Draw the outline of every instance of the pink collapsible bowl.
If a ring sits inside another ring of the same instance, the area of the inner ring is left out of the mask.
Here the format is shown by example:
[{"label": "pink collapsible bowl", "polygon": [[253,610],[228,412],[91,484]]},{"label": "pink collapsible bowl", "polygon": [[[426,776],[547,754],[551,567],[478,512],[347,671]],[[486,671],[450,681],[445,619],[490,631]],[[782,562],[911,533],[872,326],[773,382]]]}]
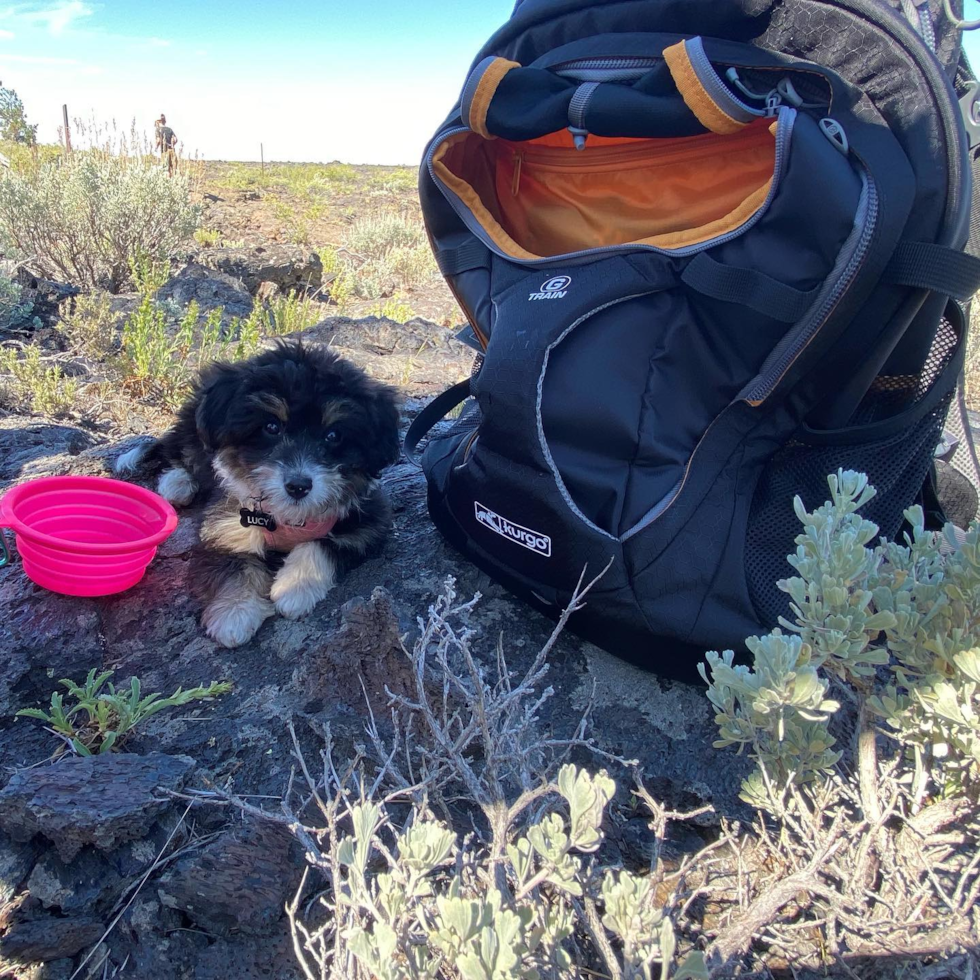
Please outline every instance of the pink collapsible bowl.
[{"label": "pink collapsible bowl", "polygon": [[161,543],[175,530],[178,516],[167,501],[145,488],[106,478],[86,476],[56,476],[32,480],[11,489],[0,499],[0,527],[9,527],[15,532],[17,548],[27,576],[38,585],[57,593],[85,597],[112,595],[138,584]]}]

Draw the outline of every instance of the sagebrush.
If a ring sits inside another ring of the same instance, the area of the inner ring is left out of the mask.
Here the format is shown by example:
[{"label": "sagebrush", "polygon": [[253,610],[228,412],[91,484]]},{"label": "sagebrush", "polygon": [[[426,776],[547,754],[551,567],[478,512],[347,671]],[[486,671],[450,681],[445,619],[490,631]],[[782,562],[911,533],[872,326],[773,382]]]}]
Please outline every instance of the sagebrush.
[{"label": "sagebrush", "polygon": [[115,154],[101,150],[89,150],[54,160],[41,161],[27,171],[0,168],[0,250],[20,258],[38,275],[87,287],[100,287],[115,292],[129,280],[131,261],[140,254],[163,259],[193,232],[198,220],[198,210],[190,201],[189,179],[179,173],[171,178],[152,156]]},{"label": "sagebrush", "polygon": [[[796,910],[768,928],[770,940],[799,965],[857,955],[953,953],[968,947],[980,918],[980,526],[928,531],[921,506],[907,510],[904,543],[878,540],[878,527],[858,513],[875,492],[863,474],[843,470],[829,477],[830,501],[809,512],[798,497],[793,505],[804,528],[788,561],[799,574],[778,584],[788,594],[793,618],[767,636],[749,640],[752,665],[736,665],[731,651],[709,654],[705,675],[721,736],[715,746],[747,748],[758,765],[742,785],[743,798],[778,821],[783,830],[775,835],[760,818],[756,840],[760,869],[750,891],[772,902],[784,879],[793,882],[775,905]],[[810,923],[817,947],[800,932],[800,923]]]}]

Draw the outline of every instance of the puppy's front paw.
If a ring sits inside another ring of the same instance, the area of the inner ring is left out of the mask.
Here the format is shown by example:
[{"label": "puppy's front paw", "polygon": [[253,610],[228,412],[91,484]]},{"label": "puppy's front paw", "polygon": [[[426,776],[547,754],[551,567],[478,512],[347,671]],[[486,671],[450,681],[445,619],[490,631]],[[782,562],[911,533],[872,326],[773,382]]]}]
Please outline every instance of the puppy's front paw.
[{"label": "puppy's front paw", "polygon": [[184,467],[174,467],[167,470],[160,475],[157,485],[157,493],[176,506],[185,506],[191,503],[199,488],[197,483]]},{"label": "puppy's front paw", "polygon": [[210,637],[223,647],[232,648],[242,645],[254,636],[264,620],[273,614],[274,608],[270,601],[253,593],[235,596],[223,596],[214,600],[205,608],[202,618],[202,624]]},{"label": "puppy's front paw", "polygon": [[277,612],[289,619],[297,619],[310,613],[318,602],[324,598],[335,583],[336,577],[334,561],[324,547],[316,542],[307,542],[296,547],[288,555],[283,566],[275,577],[271,590],[271,597]]}]

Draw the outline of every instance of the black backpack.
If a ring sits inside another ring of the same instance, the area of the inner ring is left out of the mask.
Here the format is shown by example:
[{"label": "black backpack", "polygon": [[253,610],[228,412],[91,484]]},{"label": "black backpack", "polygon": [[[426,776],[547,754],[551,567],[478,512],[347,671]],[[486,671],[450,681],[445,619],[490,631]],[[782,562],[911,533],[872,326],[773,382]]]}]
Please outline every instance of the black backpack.
[{"label": "black backpack", "polygon": [[792,573],[785,559],[799,530],[792,496],[813,508],[827,498],[826,476],[840,468],[865,471],[879,493],[864,511],[888,536],[900,531],[904,509],[923,495],[964,358],[967,304],[980,280],[970,232],[976,84],[961,54],[953,9],[870,0],[524,0],[478,55],[455,109],[428,146],[419,181],[424,216],[438,264],[466,314],[482,359],[473,377],[434,400],[411,426],[408,455],[437,420],[472,395],[457,421],[434,432],[422,457],[431,516],[443,535],[472,561],[540,611],[557,616],[582,575],[608,568],[570,628],[616,654],[665,674],[690,677],[705,648],[741,647],[745,637],[771,628],[789,608],[775,581]]}]

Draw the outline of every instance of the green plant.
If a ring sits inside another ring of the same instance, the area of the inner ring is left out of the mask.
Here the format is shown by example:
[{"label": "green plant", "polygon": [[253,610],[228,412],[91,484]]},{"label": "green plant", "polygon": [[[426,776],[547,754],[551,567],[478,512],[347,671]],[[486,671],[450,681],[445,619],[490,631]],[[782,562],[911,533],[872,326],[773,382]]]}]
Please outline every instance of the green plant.
[{"label": "green plant", "polygon": [[261,339],[268,325],[267,313],[257,303],[247,318],[233,318],[229,327],[229,336],[235,340],[229,344],[227,350],[230,355],[230,359],[236,361],[247,359],[258,350],[261,343]]},{"label": "green plant", "polygon": [[267,312],[267,334],[274,336],[284,335],[305,330],[317,323],[320,318],[319,304],[314,300],[296,293],[278,295],[269,301]]},{"label": "green plant", "polygon": [[[770,636],[749,640],[754,667],[732,667],[732,653],[707,655],[711,678],[709,696],[717,710],[723,743],[750,747],[777,785],[806,782],[833,769],[839,757],[828,723],[841,704],[824,696],[835,678],[859,705],[859,741],[871,756],[862,763],[873,768],[876,738],[871,713],[886,721],[886,729],[914,762],[916,786],[942,795],[953,787],[962,791],[980,779],[980,526],[974,523],[962,539],[950,526],[942,533],[926,531],[922,509],[916,506],[905,512],[911,531],[904,544],[882,541],[873,546],[879,528],[857,512],[876,494],[863,474],[843,470],[829,477],[830,501],[808,513],[798,496],[793,503],[804,530],[796,539],[797,551],[787,559],[799,574],[778,584],[790,597],[795,622],[782,621],[797,636],[785,636],[777,629]],[[753,802],[761,802],[756,792],[749,792]]]},{"label": "green plant", "polygon": [[[577,976],[587,959],[585,944],[610,976],[626,980],[707,977],[700,952],[690,952],[675,973],[676,936],[664,898],[662,866],[647,875],[603,864],[597,856],[603,837],[603,823],[617,786],[604,769],[592,774],[564,760],[569,748],[585,748],[583,720],[570,739],[558,740],[542,730],[538,715],[553,690],[541,688],[551,647],[589,589],[580,587],[552,637],[524,673],[511,673],[499,647],[492,668],[480,664],[469,647],[473,634],[465,625],[477,598],[459,603],[451,580],[432,606],[408,655],[414,686],[404,694],[391,694],[395,741],[385,742],[372,722],[367,730],[377,768],[369,774],[360,755],[338,769],[329,728],[321,767],[308,767],[292,731],[297,761],[308,785],[295,798],[317,804],[320,826],[295,818],[292,792],[283,801],[283,814],[257,812],[290,828],[303,844],[313,874],[322,872],[330,887],[311,902],[307,896],[308,871],[288,911],[304,976],[335,980],[528,980]],[[462,833],[449,822],[456,816]]]},{"label": "green plant", "polygon": [[32,322],[33,302],[24,299],[22,286],[0,270],[0,330],[7,330],[28,324]]},{"label": "green plant", "polygon": [[351,302],[354,295],[354,273],[346,268],[342,268],[334,277],[329,286],[329,298],[336,305],[338,314],[342,316],[350,316],[351,308]]},{"label": "green plant", "polygon": [[400,246],[392,249],[387,256],[387,260],[397,278],[406,286],[419,286],[424,285],[434,277],[438,270],[430,245],[427,241],[420,244],[408,247]]},{"label": "green plant", "polygon": [[348,233],[346,244],[354,252],[367,257],[382,257],[394,248],[416,247],[427,243],[425,232],[421,222],[418,218],[409,218],[398,213],[387,212],[358,219]]},{"label": "green plant", "polygon": [[58,328],[65,336],[71,349],[94,359],[102,360],[114,351],[116,344],[116,328],[119,317],[112,309],[111,295],[103,292],[94,292],[81,295],[63,302],[60,307],[60,321]]},{"label": "green plant", "polygon": [[[791,930],[810,929],[826,947],[876,955],[881,951],[951,950],[971,930],[980,899],[980,610],[980,524],[928,532],[920,506],[907,509],[904,543],[878,540],[878,527],[858,512],[876,493],[864,474],[840,470],[828,478],[830,500],[809,513],[798,496],[793,507],[804,528],[788,561],[799,574],[777,584],[789,597],[793,621],[781,619],[784,629],[747,641],[753,664],[736,666],[731,652],[709,654],[702,670],[722,737],[715,745],[748,748],[757,766],[741,785],[743,798],[776,820],[774,831],[760,819],[754,843],[757,872],[749,906],[766,912],[770,940],[813,963],[813,954]],[[796,903],[781,923],[780,909]]]},{"label": "green plant", "polygon": [[197,243],[206,248],[218,246],[222,240],[221,233],[216,229],[199,228],[195,230],[193,237]]},{"label": "green plant", "polygon": [[290,239],[294,244],[301,245],[310,245],[311,237],[309,225],[305,217],[299,217],[293,224],[290,234]]},{"label": "green plant", "polygon": [[36,143],[37,124],[29,124],[26,119],[26,115],[22,100],[14,90],[6,88],[0,85],[0,138],[20,144],[32,146]]},{"label": "green plant", "polygon": [[231,691],[232,685],[226,682],[213,682],[206,687],[200,686],[185,690],[179,687],[167,698],[156,692],[143,696],[139,679],[132,676],[128,687],[117,690],[110,680],[114,671],[99,673],[93,668],[81,686],[66,678],[58,682],[67,689],[67,696],[76,703],[65,706],[64,697],[60,692],[52,693],[49,710],[30,708],[19,710],[16,715],[41,720],[56,734],[61,737],[76,754],[86,756],[105,753],[120,746],[138,725],[162,710],[194,701],[209,699]]},{"label": "green plant", "polygon": [[151,292],[145,292],[138,306],[125,320],[122,332],[122,345],[126,378],[139,382],[164,381],[172,377],[179,368],[173,359],[175,344],[167,329],[167,318],[165,310],[155,302]]},{"label": "green plant", "polygon": [[25,173],[13,168],[0,170],[0,246],[7,254],[20,256],[37,274],[86,286],[118,290],[128,280],[131,261],[141,253],[157,261],[171,253],[195,228],[199,211],[190,202],[189,178],[180,174],[170,178],[151,155],[123,154],[88,149],[61,160],[40,162]]},{"label": "green plant", "polygon": [[69,414],[75,407],[80,388],[79,381],[66,376],[60,366],[48,363],[42,356],[39,348],[30,344],[23,349],[23,356],[19,357],[15,348],[0,348],[0,374],[8,376],[0,379],[4,395],[15,404],[37,412],[58,416]]},{"label": "green plant", "polygon": [[321,262],[323,281],[327,284],[346,267],[338,249],[332,246],[325,246],[316,250]]},{"label": "green plant", "polygon": [[371,315],[391,320],[395,322],[402,323],[406,322],[416,315],[409,304],[393,299],[388,299],[371,310]]},{"label": "green plant", "polygon": [[418,187],[418,173],[414,168],[402,167],[389,170],[387,169],[372,172],[370,178],[370,184],[376,191],[386,194],[403,194],[416,192]]}]

